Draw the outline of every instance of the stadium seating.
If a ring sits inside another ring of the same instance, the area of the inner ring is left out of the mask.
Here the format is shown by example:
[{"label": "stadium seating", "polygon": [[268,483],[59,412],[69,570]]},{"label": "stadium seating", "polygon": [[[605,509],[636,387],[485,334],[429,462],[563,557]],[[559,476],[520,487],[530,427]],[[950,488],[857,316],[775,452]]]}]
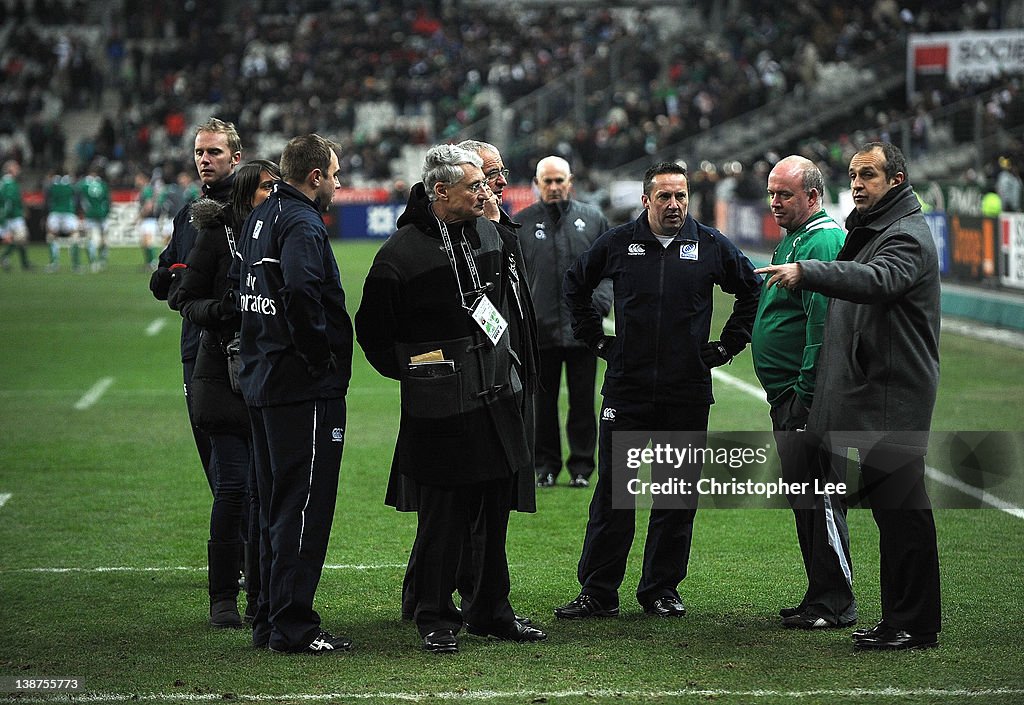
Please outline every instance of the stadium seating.
[{"label": "stadium seating", "polygon": [[[115,185],[130,186],[135,171],[176,170],[189,163],[182,133],[210,113],[239,123],[248,154],[274,154],[289,136],[312,129],[330,135],[344,146],[343,172],[353,185],[385,184],[409,166],[408,148],[471,136],[500,142],[512,172],[524,181],[539,154],[560,153],[597,178],[636,171],[637,165],[658,156],[716,163],[735,159],[748,167],[779,150],[822,150],[817,156],[842,169],[839,135],[884,130],[870,117],[882,113],[901,130],[922,106],[928,115],[950,101],[946,94],[930,94],[911,106],[901,94],[901,50],[908,32],[1000,27],[1005,18],[983,2],[908,2],[901,13],[883,0],[862,8],[794,2],[742,12],[725,3],[702,3],[686,8],[639,8],[623,2],[598,11],[586,4],[490,6],[484,14],[461,4],[380,2],[374,4],[267,1],[156,5],[138,0],[121,0],[102,8],[77,0],[9,0],[0,4],[5,92],[0,97],[0,152],[41,172],[64,156],[71,171],[98,157],[106,163]],[[930,171],[963,169],[965,158],[941,155],[929,160]],[[982,87],[969,86],[954,98],[976,95]]]}]

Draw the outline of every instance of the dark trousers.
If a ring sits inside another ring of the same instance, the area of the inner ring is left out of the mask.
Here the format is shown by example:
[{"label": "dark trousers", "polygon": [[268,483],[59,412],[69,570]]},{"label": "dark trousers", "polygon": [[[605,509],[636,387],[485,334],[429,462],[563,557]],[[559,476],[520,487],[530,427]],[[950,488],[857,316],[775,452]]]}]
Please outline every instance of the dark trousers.
[{"label": "dark trousers", "polygon": [[192,407],[191,380],[196,360],[183,361],[183,381],[186,405],[192,432],[197,449],[211,493],[215,493],[215,486],[214,463],[211,457],[213,453],[211,442],[208,434],[195,425]]},{"label": "dark trousers", "polygon": [[[459,557],[456,572],[456,589],[460,597],[460,609],[465,609],[472,600],[473,590],[473,550],[472,533],[480,529],[474,528],[469,536],[465,537]],[[415,578],[418,549],[418,536],[410,552],[402,587],[402,613],[403,619],[412,619],[416,610]],[[453,599],[450,610],[456,610]]]},{"label": "dark trousers", "polygon": [[770,412],[783,481],[789,484],[806,483],[807,493],[787,496],[794,513],[796,532],[808,582],[806,591],[800,603],[804,610],[834,623],[845,623],[857,619],[857,610],[852,588],[852,567],[845,495],[840,494],[818,495],[814,493],[815,481],[822,485],[826,482],[837,483],[846,481],[846,459],[818,447],[802,429],[806,426],[808,410],[796,394],[791,391],[771,407]]},{"label": "dark trousers", "polygon": [[247,515],[249,507],[250,458],[250,444],[248,438],[230,434],[211,434],[210,439],[214,454],[214,499],[211,513],[210,540],[215,542],[240,544],[245,541],[247,530]]},{"label": "dark trousers", "polygon": [[210,534],[208,554],[209,566],[209,591],[212,599],[232,599],[239,593],[239,571],[244,565],[244,546],[247,532],[249,503],[250,447],[248,438],[229,434],[211,434],[212,463],[215,486],[210,521]]},{"label": "dark trousers", "polygon": [[248,503],[246,509],[246,534],[244,554],[245,588],[247,599],[246,615],[251,620],[255,615],[259,599],[262,578],[260,562],[261,537],[259,499],[258,488],[254,459],[252,455],[252,446],[250,441],[250,456],[248,486]]},{"label": "dark trousers", "polygon": [[[489,631],[511,623],[515,616],[508,600],[510,584],[505,544],[511,501],[511,484],[515,479],[510,477],[467,485],[443,486],[419,484],[417,533],[412,558],[415,563],[412,586],[416,601],[414,619],[421,637],[439,629],[460,630],[464,621],[477,629]],[[452,593],[456,588],[460,559],[467,541],[472,543],[472,601],[463,604],[462,614],[453,608]]]},{"label": "dark trousers", "polygon": [[[672,406],[650,403],[618,402],[605,398],[599,430],[598,481],[591,501],[589,519],[578,569],[578,579],[582,587],[581,592],[595,597],[606,607],[618,606],[618,589],[624,578],[628,554],[634,537],[635,507],[613,507],[613,435],[616,431],[648,432],[667,431],[699,431],[699,439],[706,436],[710,406]],[[645,608],[661,597],[678,597],[678,585],[686,576],[696,508],[661,508],[656,496],[650,514],[644,550],[642,574],[636,592],[637,601]],[[698,462],[670,473],[695,484],[703,467]],[[616,468],[615,479],[621,483],[626,481],[625,458],[614,459]],[[665,479],[666,470],[652,467],[652,475]]]},{"label": "dark trousers", "polygon": [[346,419],[345,399],[328,399],[250,409],[254,453],[260,509],[261,549],[261,592],[253,626],[253,644],[281,651],[300,651],[319,634],[320,618],[313,608],[313,602],[324,564],[335,509]]},{"label": "dark trousers", "polygon": [[936,532],[931,505],[924,483],[925,465],[923,456],[885,450],[860,450],[860,465],[867,498],[879,533],[882,620],[894,627],[920,633],[938,633],[941,628],[941,608],[939,566]]},{"label": "dark trousers", "polygon": [[586,348],[548,348],[540,350],[540,389],[536,397],[536,418],[535,422],[536,458],[535,465],[538,476],[550,473],[557,477],[562,466],[561,436],[558,405],[563,364],[565,369],[568,395],[568,410],[566,424],[566,435],[569,454],[565,464],[570,476],[580,475],[588,479],[594,470],[594,455],[597,436],[597,426],[594,408],[595,380],[597,364],[597,357]]}]

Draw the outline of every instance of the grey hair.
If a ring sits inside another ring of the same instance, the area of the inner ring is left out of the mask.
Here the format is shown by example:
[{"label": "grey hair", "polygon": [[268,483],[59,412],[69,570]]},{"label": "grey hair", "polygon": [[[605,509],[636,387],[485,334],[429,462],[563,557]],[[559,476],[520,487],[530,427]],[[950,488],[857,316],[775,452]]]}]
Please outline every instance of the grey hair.
[{"label": "grey hair", "polygon": [[479,155],[482,152],[489,152],[500,156],[500,152],[496,146],[482,141],[468,139],[456,144],[457,147],[473,152]]},{"label": "grey hair", "polygon": [[456,145],[444,144],[432,147],[427,153],[425,158],[422,176],[422,181],[430,201],[437,200],[433,188],[438,182],[450,185],[457,183],[465,176],[465,172],[461,165],[469,163],[481,169],[484,161],[474,152]]}]

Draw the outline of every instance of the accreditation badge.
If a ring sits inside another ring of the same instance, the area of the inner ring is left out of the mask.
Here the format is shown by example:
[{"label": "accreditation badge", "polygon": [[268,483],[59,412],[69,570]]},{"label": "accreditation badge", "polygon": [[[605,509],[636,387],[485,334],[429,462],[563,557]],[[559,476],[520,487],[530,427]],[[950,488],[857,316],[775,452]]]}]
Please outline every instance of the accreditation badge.
[{"label": "accreditation badge", "polygon": [[698,241],[683,240],[680,247],[680,260],[687,260],[698,261]]},{"label": "accreditation badge", "polygon": [[480,327],[495,346],[508,326],[507,322],[486,295],[482,295],[471,309],[470,314],[473,319]]}]

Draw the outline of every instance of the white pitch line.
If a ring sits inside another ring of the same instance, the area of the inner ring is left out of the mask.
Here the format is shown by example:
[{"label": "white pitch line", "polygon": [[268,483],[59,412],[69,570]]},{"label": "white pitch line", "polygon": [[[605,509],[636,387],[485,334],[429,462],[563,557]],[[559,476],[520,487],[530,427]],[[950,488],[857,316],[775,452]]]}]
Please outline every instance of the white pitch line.
[{"label": "white pitch line", "polygon": [[8,500],[12,497],[12,493],[0,493],[0,507],[3,507]]},{"label": "white pitch line", "polygon": [[[561,698],[674,699],[687,698],[697,700],[720,697],[761,698],[788,700],[806,698],[827,698],[841,702],[858,698],[911,698],[946,699],[980,697],[1004,697],[1010,702],[1024,695],[1024,689],[998,688],[973,689],[911,688],[889,687],[885,688],[823,689],[799,691],[765,690],[695,689],[666,690],[590,689],[546,691],[517,690],[513,691],[478,690],[434,692],[365,692],[331,693],[255,694],[231,693],[231,701],[256,702],[302,701],[307,702],[348,702],[362,700],[405,701],[485,701],[503,699],[527,699],[535,702]],[[75,693],[67,692],[48,697],[25,693],[17,702],[53,702],[57,699],[63,702],[86,703],[117,701],[134,702],[224,702],[225,696],[223,692],[205,693]]]},{"label": "white pitch line", "polygon": [[74,406],[75,410],[84,410],[89,408],[94,405],[114,382],[114,377],[104,377],[99,380],[78,400]]},{"label": "white pitch line", "polygon": [[1024,519],[1024,510],[983,490],[941,472],[929,466],[926,466],[926,475],[935,481],[953,488],[986,504],[1018,518]]},{"label": "white pitch line", "polygon": [[757,386],[751,384],[731,375],[719,368],[715,368],[711,370],[713,377],[744,392],[749,395],[759,399],[767,405],[766,395],[763,389]]},{"label": "white pitch line", "polygon": [[[1024,519],[1024,509],[992,495],[988,492],[967,484],[931,466],[926,466],[926,475],[936,481],[958,490],[967,495],[973,497],[990,506],[1017,518]],[[765,395],[763,390],[724,372],[719,368],[711,370],[713,375],[716,379],[735,387],[758,399],[765,400]]]},{"label": "white pitch line", "polygon": [[[6,572],[59,574],[76,573],[105,573],[194,572],[207,571],[207,566],[173,566],[151,567],[113,566],[99,566],[97,567],[53,567],[19,568],[6,570],[0,569],[0,573]],[[404,563],[389,563],[385,564],[326,564],[323,570],[347,570],[360,571],[404,569],[408,566]]]},{"label": "white pitch line", "polygon": [[165,317],[153,320],[146,329],[146,335],[151,336],[158,334],[167,323],[167,319]]}]

